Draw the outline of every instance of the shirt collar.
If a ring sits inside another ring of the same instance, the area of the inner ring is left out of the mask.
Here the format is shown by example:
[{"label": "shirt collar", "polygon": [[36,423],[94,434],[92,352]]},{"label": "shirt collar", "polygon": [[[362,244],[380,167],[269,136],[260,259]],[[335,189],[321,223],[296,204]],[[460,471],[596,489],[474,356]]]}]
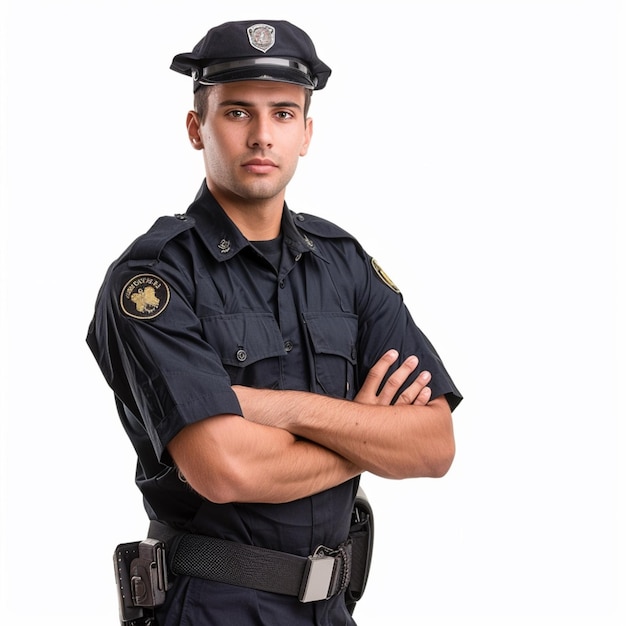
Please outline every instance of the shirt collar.
[{"label": "shirt collar", "polygon": [[[207,248],[217,261],[224,261],[229,259],[251,244],[227,215],[208,189],[205,181],[204,181],[194,201],[187,210],[187,215],[193,217],[196,223],[196,229]],[[284,205],[281,228],[285,243],[296,255],[305,252],[317,252],[314,242],[296,227],[293,213]]]}]

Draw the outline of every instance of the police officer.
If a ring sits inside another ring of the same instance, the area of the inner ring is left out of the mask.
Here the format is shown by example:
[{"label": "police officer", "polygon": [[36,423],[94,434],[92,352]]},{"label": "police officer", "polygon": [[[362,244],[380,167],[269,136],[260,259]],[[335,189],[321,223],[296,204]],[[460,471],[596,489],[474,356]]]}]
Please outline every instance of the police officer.
[{"label": "police officer", "polygon": [[[324,88],[331,73],[305,32],[285,21],[255,20],[226,23],[211,29],[192,51],[175,56],[170,68],[192,78],[195,108],[186,115],[190,145],[202,153],[206,177],[186,213],[161,218],[111,265],[100,290],[87,341],[114,393],[119,417],[138,454],[136,482],[143,495],[148,518],[195,538],[182,552],[164,602],[153,610],[159,625],[354,625],[343,594],[351,575],[349,529],[361,472],[392,478],[442,476],[449,468],[454,452],[451,412],[462,398],[430,342],[416,326],[396,286],[350,234],[324,219],[291,211],[285,203],[285,189],[312,138],[312,122],[308,115],[311,92]],[[212,540],[227,540],[215,556]]]}]

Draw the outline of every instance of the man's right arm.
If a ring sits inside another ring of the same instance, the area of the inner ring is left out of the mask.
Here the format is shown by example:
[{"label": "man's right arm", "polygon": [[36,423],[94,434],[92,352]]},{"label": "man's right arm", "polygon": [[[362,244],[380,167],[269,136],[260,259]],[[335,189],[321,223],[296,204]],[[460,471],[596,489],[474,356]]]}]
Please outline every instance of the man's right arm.
[{"label": "man's right arm", "polygon": [[255,424],[236,415],[221,415],[205,419],[186,427],[170,442],[168,449],[178,468],[192,488],[210,501],[218,503],[237,502],[253,502],[282,503],[309,496],[340,484],[358,475],[362,470],[339,455],[315,443],[295,437],[283,429]]}]

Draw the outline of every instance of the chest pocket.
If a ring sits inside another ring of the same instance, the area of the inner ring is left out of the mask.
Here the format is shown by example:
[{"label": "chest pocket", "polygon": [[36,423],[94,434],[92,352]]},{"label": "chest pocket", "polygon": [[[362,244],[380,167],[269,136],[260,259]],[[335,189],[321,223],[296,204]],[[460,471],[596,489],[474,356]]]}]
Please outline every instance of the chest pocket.
[{"label": "chest pocket", "polygon": [[202,323],[206,338],[219,355],[225,368],[230,375],[232,384],[240,384],[272,388],[276,385],[278,374],[277,360],[267,361],[260,367],[259,362],[284,354],[283,341],[278,327],[273,317],[268,314],[247,314],[220,315],[203,318]]},{"label": "chest pocket", "polygon": [[315,390],[330,396],[353,399],[355,391],[355,377],[357,357],[357,343],[358,319],[356,315],[343,313],[310,313],[303,313],[303,317],[312,349],[312,359],[311,370],[315,377]]}]

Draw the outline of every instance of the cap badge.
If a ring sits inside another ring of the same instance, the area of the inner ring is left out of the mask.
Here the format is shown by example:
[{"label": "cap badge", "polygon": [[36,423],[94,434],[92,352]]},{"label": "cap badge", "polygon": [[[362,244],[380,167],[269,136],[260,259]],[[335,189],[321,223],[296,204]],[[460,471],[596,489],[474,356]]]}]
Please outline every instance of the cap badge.
[{"label": "cap badge", "polygon": [[168,285],[161,279],[155,275],[145,274],[136,276],[126,283],[120,295],[120,304],[122,309],[125,314],[132,318],[145,320],[155,318],[163,312],[169,303],[170,295],[170,291]]},{"label": "cap badge", "polygon": [[247,28],[247,32],[250,45],[254,48],[264,53],[272,47],[275,43],[275,28],[266,24],[256,24]]}]

